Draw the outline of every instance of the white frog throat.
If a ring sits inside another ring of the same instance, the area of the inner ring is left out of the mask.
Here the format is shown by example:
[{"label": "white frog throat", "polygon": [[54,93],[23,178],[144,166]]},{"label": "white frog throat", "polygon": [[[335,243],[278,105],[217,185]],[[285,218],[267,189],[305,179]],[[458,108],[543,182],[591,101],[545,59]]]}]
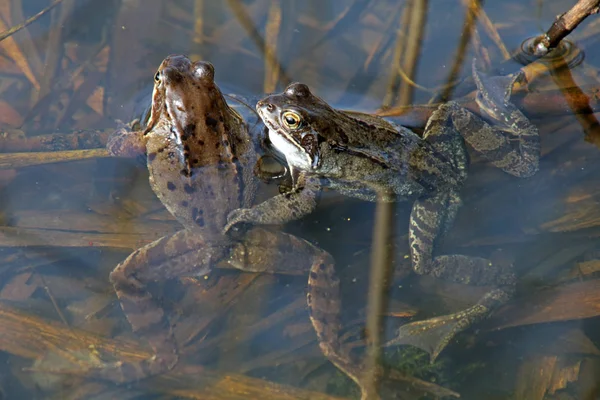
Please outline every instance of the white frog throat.
[{"label": "white frog throat", "polygon": [[316,157],[313,163],[309,155],[297,145],[292,142],[282,134],[269,128],[269,139],[273,146],[280,152],[284,154],[289,165],[298,169],[305,170],[310,170],[317,166],[318,161]]}]

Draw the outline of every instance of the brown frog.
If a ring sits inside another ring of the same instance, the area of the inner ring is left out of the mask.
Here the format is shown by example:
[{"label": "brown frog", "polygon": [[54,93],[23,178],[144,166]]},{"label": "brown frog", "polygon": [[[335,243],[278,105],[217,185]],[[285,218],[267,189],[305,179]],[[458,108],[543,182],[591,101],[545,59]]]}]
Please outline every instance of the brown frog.
[{"label": "brown frog", "polygon": [[[409,239],[413,269],[419,274],[427,274],[454,282],[495,287],[469,309],[453,314],[402,326],[391,344],[412,344],[428,351],[433,361],[456,334],[487,315],[512,295],[515,278],[512,272],[512,265],[484,258],[461,255],[434,255],[435,246],[440,237],[450,228],[461,203],[460,192],[467,175],[469,160],[465,142],[494,165],[517,177],[529,177],[537,171],[540,151],[538,130],[510,101],[513,82],[524,78],[522,72],[510,77],[488,78],[479,72],[473,61],[473,77],[478,89],[477,100],[485,120],[452,102],[441,105],[428,120],[423,138],[405,128],[368,114],[336,110],[311,92],[306,85],[299,83],[290,84],[283,93],[271,95],[258,102],[257,109],[267,128],[270,143],[285,156],[294,182],[292,190],[280,196],[297,205],[291,214],[278,213],[279,223],[303,216],[314,208],[314,199],[321,186],[326,185],[346,195],[372,201],[380,194],[384,201],[414,199],[409,228]],[[326,307],[338,293],[337,281],[329,282],[335,274],[331,271],[313,269],[308,284],[320,287],[309,298],[313,311],[313,323],[325,354],[334,359],[339,357],[338,328],[329,324],[339,324],[336,308]],[[230,214],[227,228],[241,222],[262,224],[273,219],[258,212],[258,208],[236,210]],[[351,372],[350,376],[360,385],[360,377]]]},{"label": "brown frog", "polygon": [[240,231],[235,236],[222,233],[228,214],[234,209],[252,206],[257,185],[253,169],[256,162],[255,137],[249,129],[250,124],[228,105],[214,80],[214,67],[208,62],[191,62],[186,56],[167,56],[155,74],[150,118],[144,130],[131,132],[122,127],[110,137],[107,147],[111,155],[133,157],[145,155],[152,189],[171,214],[184,226],[182,230],[159,239],[133,252],[111,272],[110,278],[123,310],[135,333],[147,339],[156,356],[136,363],[109,363],[94,369],[96,377],[121,382],[147,377],[174,368],[179,356],[168,317],[147,289],[148,282],[206,274],[217,262],[225,262],[244,270],[289,273],[306,273],[310,268],[321,269],[332,262],[328,254],[305,241],[287,234],[256,228]]}]

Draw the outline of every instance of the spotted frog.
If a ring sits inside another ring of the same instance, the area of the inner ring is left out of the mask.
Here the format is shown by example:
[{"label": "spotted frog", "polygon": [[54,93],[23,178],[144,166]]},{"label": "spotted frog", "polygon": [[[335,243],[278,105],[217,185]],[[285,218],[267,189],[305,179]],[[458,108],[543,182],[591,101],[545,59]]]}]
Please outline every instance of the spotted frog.
[{"label": "spotted frog", "polygon": [[135,333],[148,340],[155,354],[152,358],[135,363],[107,363],[91,372],[94,376],[118,382],[124,382],[159,374],[174,367],[179,357],[168,316],[153,297],[147,286],[152,281],[207,274],[216,263],[224,262],[243,270],[259,272],[305,273],[310,269],[328,269],[332,260],[327,253],[296,237],[255,227],[229,235],[223,231],[229,213],[239,207],[252,207],[257,186],[257,178],[252,170],[257,162],[256,139],[250,123],[228,105],[214,80],[214,67],[208,62],[191,62],[186,56],[167,56],[155,74],[150,117],[144,130],[132,132],[123,126],[109,138],[107,149],[112,156],[145,157],[152,189],[167,209],[184,227],[179,231],[161,238],[133,252],[111,272],[110,277],[122,309]]},{"label": "spotted frog", "polygon": [[[293,181],[293,190],[280,196],[297,205],[286,215],[279,214],[279,223],[301,217],[314,209],[314,198],[324,184],[346,195],[371,201],[379,197],[385,201],[414,199],[410,218],[409,237],[412,265],[415,272],[459,283],[494,287],[473,306],[460,312],[402,326],[390,344],[412,344],[428,351],[433,361],[456,334],[487,315],[499,305],[507,301],[514,291],[515,278],[510,263],[456,254],[435,256],[435,246],[439,239],[451,227],[461,203],[460,192],[467,177],[469,159],[465,142],[478,154],[506,172],[518,177],[529,177],[537,172],[540,149],[538,130],[510,101],[513,84],[525,76],[522,72],[506,77],[487,77],[478,71],[474,60],[472,74],[477,87],[477,102],[485,118],[479,117],[454,102],[441,105],[428,121],[422,138],[408,129],[371,115],[337,110],[312,93],[306,85],[299,83],[290,84],[283,93],[271,95],[258,102],[257,109],[268,130],[268,137],[272,145],[285,156]],[[339,358],[338,328],[329,325],[339,323],[335,307],[328,310],[327,306],[337,294],[337,282],[330,283],[333,272],[326,270],[312,270],[309,283],[320,288],[309,300],[320,313],[312,317],[323,352],[330,358]],[[229,215],[228,228],[242,222],[259,224],[273,218],[266,218],[255,209],[238,209]],[[360,385],[360,377],[349,375]]]}]

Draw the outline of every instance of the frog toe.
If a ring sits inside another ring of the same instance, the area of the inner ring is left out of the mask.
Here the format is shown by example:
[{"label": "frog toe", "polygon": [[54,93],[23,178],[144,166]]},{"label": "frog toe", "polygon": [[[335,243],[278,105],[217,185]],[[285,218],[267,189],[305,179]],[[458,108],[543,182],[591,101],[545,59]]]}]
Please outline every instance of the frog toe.
[{"label": "frog toe", "polygon": [[154,356],[150,358],[134,362],[126,362],[120,361],[103,363],[99,365],[95,365],[87,370],[86,376],[94,379],[98,379],[113,382],[119,384],[129,383],[161,374],[169,371],[174,368],[178,361],[178,356],[175,354],[170,354],[165,357]]},{"label": "frog toe", "polygon": [[[84,378],[101,380],[121,384],[129,383],[164,373],[174,368],[178,361],[178,356],[175,354],[169,354],[164,357],[154,356],[150,358],[134,362],[116,361],[102,361],[95,359],[85,361],[79,360],[75,363],[70,360],[67,362],[61,359],[57,362],[55,358],[48,359],[39,366],[27,369],[30,371],[44,374],[61,375],[66,375]],[[52,362],[51,366],[45,365]]]},{"label": "frog toe", "polygon": [[244,222],[248,222],[251,220],[249,217],[250,210],[241,208],[233,210],[229,213],[227,218],[227,222],[223,229],[223,232],[226,233],[230,232],[234,226]]},{"label": "frog toe", "polygon": [[474,320],[478,320],[489,312],[479,304],[466,310],[453,314],[432,318],[427,320],[414,322],[401,326],[396,333],[396,337],[386,344],[386,346],[403,344],[410,345],[420,348],[428,352],[430,355],[431,364],[435,361],[439,355],[453,339],[458,333],[464,330],[473,324]]}]

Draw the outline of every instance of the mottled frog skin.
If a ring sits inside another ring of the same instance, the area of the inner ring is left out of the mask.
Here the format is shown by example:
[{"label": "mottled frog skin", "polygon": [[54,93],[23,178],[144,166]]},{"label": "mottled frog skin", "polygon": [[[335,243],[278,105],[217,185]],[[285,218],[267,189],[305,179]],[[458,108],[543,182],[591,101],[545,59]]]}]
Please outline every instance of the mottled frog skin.
[{"label": "mottled frog skin", "polygon": [[108,363],[94,370],[93,376],[118,382],[125,382],[158,374],[173,368],[178,361],[179,355],[168,317],[147,288],[148,282],[206,274],[217,262],[225,262],[243,270],[288,273],[307,273],[309,269],[330,268],[331,258],[327,253],[296,237],[259,228],[251,228],[230,236],[223,231],[228,214],[234,209],[252,206],[257,186],[257,179],[252,170],[257,162],[256,141],[246,121],[228,105],[214,80],[214,67],[208,62],[191,62],[186,56],[169,56],[163,61],[155,75],[151,114],[145,130],[132,132],[123,127],[110,137],[107,147],[111,155],[131,157],[145,156],[152,189],[167,209],[183,226],[182,230],[159,239],[135,251],[116,267],[110,277],[123,311],[136,334],[148,340],[155,353],[155,357],[136,363]]},{"label": "mottled frog skin", "polygon": [[[412,263],[415,272],[459,283],[495,286],[475,306],[454,314],[408,324],[401,327],[390,344],[410,344],[426,349],[434,360],[456,334],[487,315],[512,296],[515,279],[510,264],[484,258],[454,254],[435,255],[436,242],[451,227],[461,203],[460,192],[467,177],[469,158],[465,141],[478,154],[508,173],[518,177],[529,177],[538,170],[540,146],[537,128],[509,101],[513,83],[523,77],[522,72],[510,77],[487,78],[479,72],[473,61],[473,77],[478,88],[477,100],[485,120],[453,102],[441,105],[429,119],[422,138],[405,128],[371,115],[337,110],[312,93],[306,85],[299,83],[290,84],[283,93],[271,95],[258,102],[257,109],[269,131],[269,140],[285,157],[295,184],[291,192],[280,195],[294,205],[290,214],[277,213],[279,223],[298,218],[314,209],[314,199],[323,184],[350,196],[373,201],[380,195],[383,200],[414,199],[409,226],[409,238]],[[339,307],[331,307],[332,299],[337,299],[338,284],[330,270],[312,270],[309,284],[319,288],[308,295],[313,313],[312,318],[323,352],[342,369],[339,358],[347,359],[338,341]],[[272,221],[274,215],[265,216],[256,208],[236,210],[229,215],[228,228],[240,222],[260,224]],[[345,371],[361,386],[360,368],[354,371]]]}]

